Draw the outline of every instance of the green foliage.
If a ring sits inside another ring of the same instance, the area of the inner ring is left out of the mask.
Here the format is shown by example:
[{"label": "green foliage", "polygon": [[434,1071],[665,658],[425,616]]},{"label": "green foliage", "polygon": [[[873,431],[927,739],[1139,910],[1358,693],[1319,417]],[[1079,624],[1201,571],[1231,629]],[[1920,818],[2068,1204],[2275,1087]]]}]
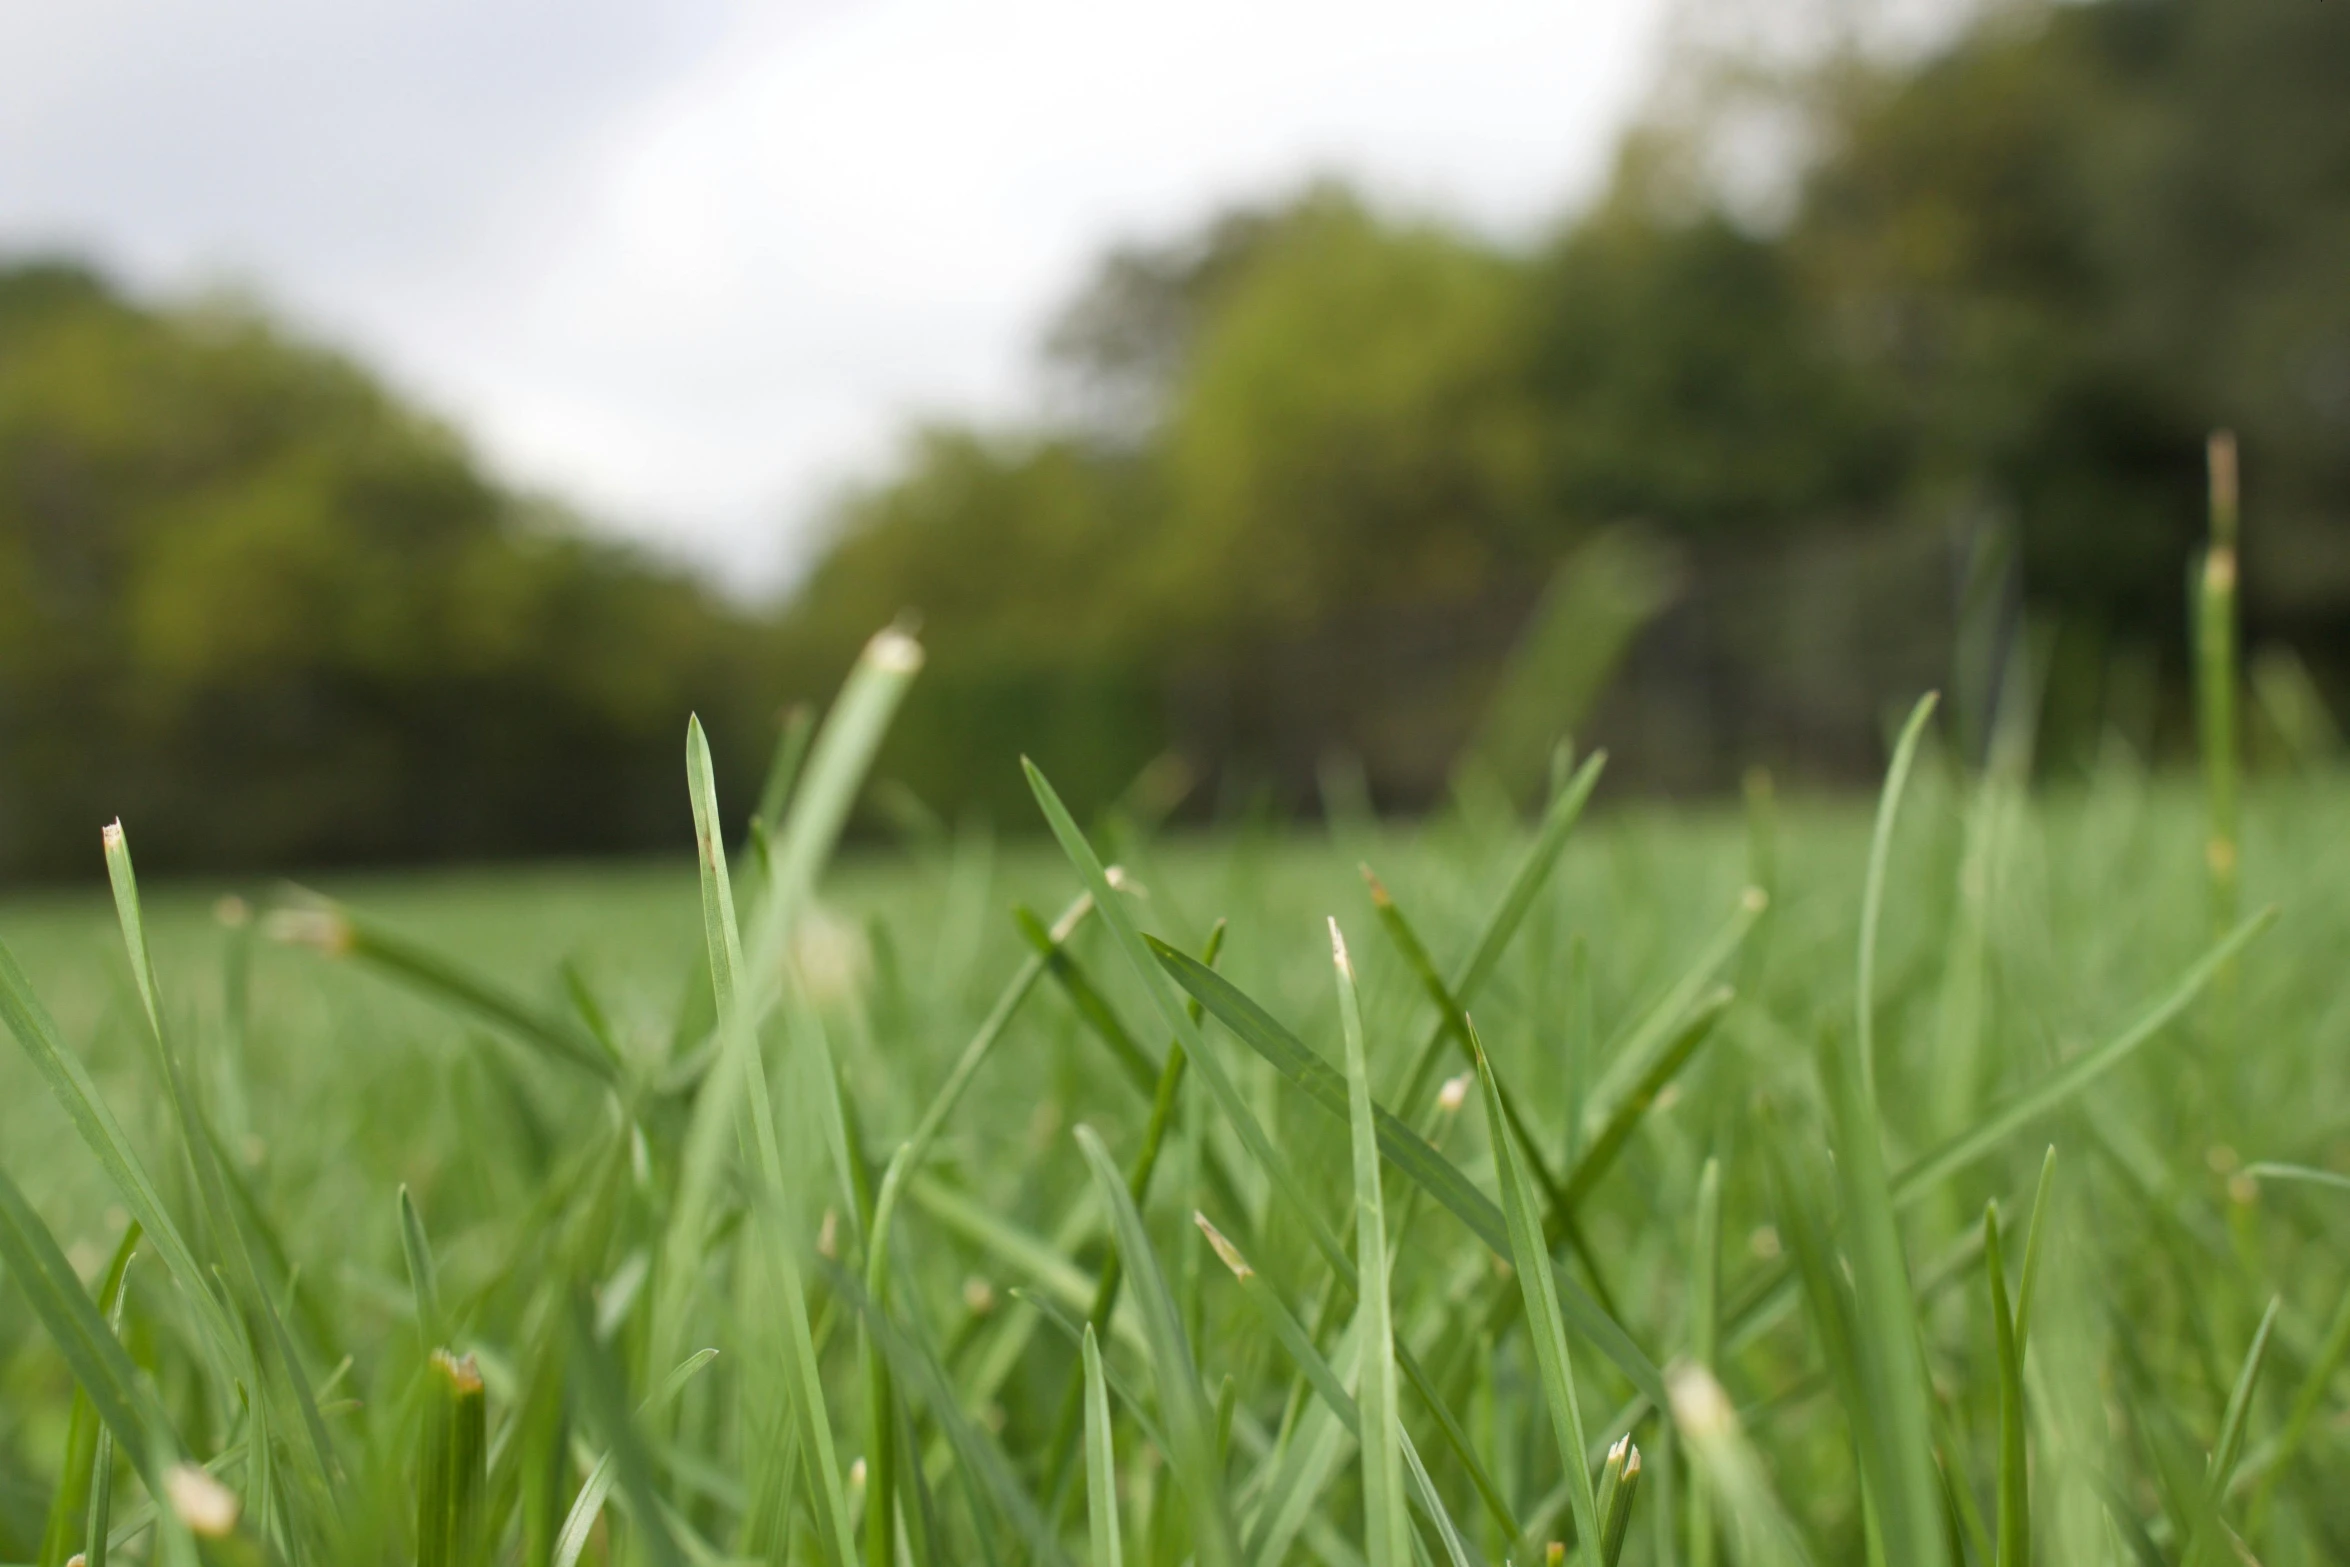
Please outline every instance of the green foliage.
[{"label": "green foliage", "polygon": [[130,302],[91,274],[33,263],[0,269],[0,873],[53,875],[82,864],[87,824],[121,812],[140,820],[170,867],[539,853],[661,842],[682,819],[667,780],[676,725],[693,702],[737,713],[748,742],[757,645],[746,622],[682,576],[583,535],[551,508],[496,488],[452,434],[417,414],[353,364],[292,339],[244,308],[223,304],[165,311]]}]

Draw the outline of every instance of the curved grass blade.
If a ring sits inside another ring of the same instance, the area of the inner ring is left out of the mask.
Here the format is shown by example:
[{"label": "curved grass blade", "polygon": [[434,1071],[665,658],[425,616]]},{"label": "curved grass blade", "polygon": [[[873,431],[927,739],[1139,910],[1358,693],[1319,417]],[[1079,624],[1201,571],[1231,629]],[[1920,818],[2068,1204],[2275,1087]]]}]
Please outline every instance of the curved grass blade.
[{"label": "curved grass blade", "polygon": [[2075,1056],[1993,1110],[1973,1126],[1919,1157],[1894,1178],[1895,1201],[1906,1204],[1931,1190],[1938,1182],[1992,1149],[2012,1132],[2061,1104],[2128,1057],[2177,1017],[2242,949],[2276,922],[2279,910],[2272,906],[2249,918],[2202,956],[2169,990],[2128,1026],[2102,1043]]},{"label": "curved grass blade", "polygon": [[1298,1217],[1312,1243],[1343,1279],[1353,1272],[1342,1245],[1215,1056],[1206,1050],[1199,1029],[1114,893],[1101,862],[1042,772],[1024,758],[1023,765],[1033,792],[1066,856],[1078,871],[1116,942],[1233,1130],[1267,1176],[1272,1188]]},{"label": "curved grass blade", "polygon": [[632,1416],[618,1366],[594,1332],[592,1311],[583,1292],[575,1292],[570,1303],[571,1354],[569,1358],[582,1404],[604,1435],[615,1482],[627,1501],[632,1521],[653,1567],[684,1567],[683,1555],[658,1492],[650,1454]]},{"label": "curved grass blade", "polygon": [[1115,1010],[1093,982],[1084,967],[1033,911],[1020,904],[1012,910],[1015,923],[1035,953],[1046,962],[1057,984],[1090,1030],[1108,1047],[1132,1084],[1148,1093],[1162,1069],[1152,1063],[1146,1051],[1117,1017]]},{"label": "curved grass blade", "polygon": [[[109,1178],[116,1193],[195,1312],[205,1348],[217,1370],[231,1374],[243,1361],[243,1341],[213,1290],[209,1272],[200,1266],[145,1168],[78,1055],[65,1045],[55,1024],[4,942],[0,942],[0,1020],[4,1020]],[[143,1442],[130,1450],[144,1456]]]},{"label": "curved grass blade", "polygon": [[847,1270],[822,1262],[822,1275],[860,1317],[873,1343],[888,1359],[896,1381],[920,1397],[955,1453],[965,1477],[1024,1538],[1031,1562],[1057,1567],[1067,1560],[1043,1515],[1017,1479],[997,1444],[964,1413],[953,1387],[930,1348],[883,1314]]},{"label": "curved grass blade", "polygon": [[[1312,1103],[1337,1118],[1348,1115],[1345,1080],[1306,1045],[1231,982],[1164,943],[1153,942],[1152,949],[1165,969],[1235,1036],[1265,1059]],[[1503,1211],[1433,1146],[1387,1109],[1373,1105],[1373,1116],[1384,1157],[1466,1225],[1500,1258],[1514,1263],[1517,1256]],[[1572,1279],[1554,1268],[1555,1288],[1568,1320],[1642,1392],[1661,1405],[1666,1392],[1662,1374],[1619,1324]]]},{"label": "curved grass blade", "polygon": [[2263,1316],[2231,1390],[2207,1465],[2206,1485],[2215,1506],[2228,1493],[2243,1449],[2252,1396],[2263,1367],[2282,1303],[2282,1296],[2272,1298]]},{"label": "curved grass blade", "polygon": [[1162,1420],[1173,1446],[1168,1457],[1192,1504],[1195,1540],[1202,1567],[1234,1567],[1240,1558],[1215,1453],[1212,1422],[1203,1401],[1198,1373],[1175,1303],[1122,1177],[1093,1129],[1080,1125],[1075,1134],[1102,1196],[1150,1346]]},{"label": "curved grass blade", "polygon": [[[1321,1403],[1359,1442],[1362,1414],[1357,1402],[1308,1332],[1275,1290],[1205,1215],[1195,1212],[1193,1220]],[[1423,1513],[1436,1528],[1450,1555],[1458,1559],[1467,1551],[1409,1435],[1398,1426],[1398,1447]],[[1508,1538],[1517,1538],[1523,1531],[1500,1497],[1499,1491],[1471,1459],[1472,1478]],[[1359,1341],[1362,1325],[1359,1315],[1343,1341],[1350,1348]]]},{"label": "curved grass blade", "polygon": [[2017,1356],[2020,1367],[2027,1356],[2032,1308],[2037,1288],[2041,1243],[2046,1232],[2046,1218],[2057,1160],[2056,1149],[2052,1144],[2045,1154],[2034,1197],[2026,1238],[2024,1261],[2014,1311]]},{"label": "curved grass blade", "polygon": [[[109,1512],[114,1450],[112,1434],[99,1421],[85,1389],[77,1382],[71,1400],[67,1450],[37,1559],[41,1567],[64,1567],[77,1537],[86,1541],[85,1552],[94,1552],[98,1567],[104,1567],[106,1518]],[[142,1232],[135,1219],[128,1224],[101,1281],[95,1305],[118,1340],[128,1269]]]},{"label": "curved grass blade", "polygon": [[[1555,866],[1605,766],[1608,753],[1596,750],[1552,797],[1534,839],[1515,868],[1500,900],[1493,906],[1448,990],[1462,1009],[1473,1004]],[[1448,1017],[1441,1017],[1416,1056],[1396,1102],[1405,1114],[1416,1113],[1438,1070],[1443,1042],[1453,1027]]]},{"label": "curved grass blade", "polygon": [[1089,1528],[1093,1567],[1123,1567],[1116,1492],[1116,1464],[1107,1389],[1097,1338],[1090,1323],[1083,1328],[1082,1359],[1085,1382],[1085,1406]]},{"label": "curved grass blade", "polygon": [[88,1396],[93,1410],[140,1470],[143,1479],[159,1494],[163,1476],[159,1455],[166,1461],[178,1446],[169,1421],[113,1332],[90,1300],[50,1231],[12,1180],[0,1170],[0,1261],[57,1345],[77,1383]]},{"label": "curved grass blade", "polygon": [[[553,1567],[574,1567],[585,1548],[607,1498],[616,1477],[612,1452],[606,1451],[593,1466],[558,1531],[552,1558]],[[673,1369],[656,1395],[638,1406],[639,1418],[669,1403],[698,1372],[718,1356],[718,1350],[705,1347]]]},{"label": "curved grass blade", "polygon": [[[905,1181],[928,1154],[941,1130],[1049,963],[1049,956],[1037,955],[1023,963],[962,1052],[907,1139],[892,1158],[873,1204],[865,1290],[879,1307],[888,1300],[894,1216]],[[870,1355],[867,1369],[869,1446],[867,1559],[871,1567],[891,1567],[891,1528],[896,1502],[895,1402],[885,1357]],[[1080,894],[1048,934],[1051,952],[1057,954],[1092,908],[1090,895]]]},{"label": "curved grass blade", "polygon": [[562,1015],[536,1007],[461,962],[330,900],[306,898],[302,906],[278,910],[268,921],[268,932],[279,942],[308,947],[332,957],[356,959],[423,996],[494,1026],[503,1034],[543,1056],[617,1086],[624,1077],[620,1059],[598,1034]]}]

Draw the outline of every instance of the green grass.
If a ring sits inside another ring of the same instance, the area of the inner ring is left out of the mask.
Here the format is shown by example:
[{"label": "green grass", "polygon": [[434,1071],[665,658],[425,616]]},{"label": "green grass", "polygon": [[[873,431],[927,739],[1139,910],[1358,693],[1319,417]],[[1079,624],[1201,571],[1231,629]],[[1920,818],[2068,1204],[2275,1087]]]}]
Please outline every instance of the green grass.
[{"label": "green grass", "polygon": [[[2350,1255],[2349,781],[2246,779],[2230,898],[2261,914],[2215,951],[2207,796],[2122,761],[2045,799],[1958,770],[1924,724],[1913,769],[1879,807],[1751,791],[1748,811],[1614,804],[1602,773],[1569,773],[1540,824],[1470,805],[1424,822],[1167,834],[1068,819],[1039,779],[1050,837],[963,831],[826,858],[906,667],[864,673],[850,718],[787,748],[752,833],[665,864],[331,880],[325,902],[279,889],[137,888],[120,844],[113,901],[94,885],[0,902],[0,1013],[0,1562],[63,1563],[100,1519],[115,1561],[1074,1563],[1468,1562],[1717,1563],[2312,1563],[2350,1559]],[[117,1293],[106,1280],[134,1215],[144,1231]],[[228,1523],[186,1465],[204,1465],[237,1503]]]}]

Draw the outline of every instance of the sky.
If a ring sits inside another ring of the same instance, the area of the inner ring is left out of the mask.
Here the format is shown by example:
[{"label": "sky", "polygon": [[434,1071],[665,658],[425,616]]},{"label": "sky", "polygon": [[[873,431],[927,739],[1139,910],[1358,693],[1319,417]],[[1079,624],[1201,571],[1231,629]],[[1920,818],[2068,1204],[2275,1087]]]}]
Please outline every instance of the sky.
[{"label": "sky", "polygon": [[0,6],[0,251],[70,250],[161,298],[234,287],[358,355],[466,432],[494,469],[751,592],[786,583],[816,547],[828,497],[886,469],[895,443],[918,418],[1015,419],[1038,402],[1035,347],[1047,321],[1113,243],[1179,236],[1230,202],[1275,197],[1320,174],[1342,174],[1398,209],[1439,213],[1504,236],[1532,233],[1594,193],[1657,65],[1667,0],[1188,0],[559,0],[81,0]]}]

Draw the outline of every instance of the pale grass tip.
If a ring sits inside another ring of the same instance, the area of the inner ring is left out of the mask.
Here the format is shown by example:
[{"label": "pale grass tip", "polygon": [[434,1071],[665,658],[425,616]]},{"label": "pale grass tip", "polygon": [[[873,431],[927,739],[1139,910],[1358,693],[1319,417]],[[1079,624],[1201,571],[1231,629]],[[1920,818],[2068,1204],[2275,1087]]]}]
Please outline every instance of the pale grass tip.
[{"label": "pale grass tip", "polygon": [[227,894],[217,899],[213,907],[215,921],[228,929],[240,929],[249,924],[252,917],[251,907],[245,899],[235,894]]},{"label": "pale grass tip", "polygon": [[125,834],[119,817],[102,828],[102,843],[109,853],[123,845]]},{"label": "pale grass tip", "polygon": [[996,1303],[996,1295],[989,1281],[977,1275],[966,1277],[961,1291],[963,1303],[972,1316],[985,1316],[992,1312]]},{"label": "pale grass tip", "polygon": [[87,1559],[85,1553],[77,1552],[68,1558],[65,1567],[87,1567]]},{"label": "pale grass tip", "polygon": [[1055,944],[1064,944],[1072,937],[1079,926],[1092,911],[1093,901],[1090,893],[1081,893],[1050,929],[1049,933]]},{"label": "pale grass tip", "polygon": [[346,955],[354,946],[354,933],[348,920],[332,908],[281,908],[267,917],[262,928],[270,938],[283,944],[309,947],[332,956]]},{"label": "pale grass tip", "polygon": [[893,626],[882,629],[870,640],[865,651],[865,658],[876,670],[897,675],[912,675],[920,670],[924,661],[924,650],[915,637],[900,628]]},{"label": "pale grass tip", "polygon": [[1622,1483],[1628,1485],[1638,1478],[1642,1467],[1642,1458],[1640,1450],[1635,1446],[1628,1448],[1621,1476]]},{"label": "pale grass tip", "polygon": [[860,1489],[865,1485],[867,1477],[867,1465],[864,1457],[860,1456],[852,1461],[846,1478],[848,1486],[854,1489]]},{"label": "pale grass tip", "polygon": [[1439,1087],[1436,1101],[1438,1109],[1445,1114],[1457,1113],[1467,1101],[1474,1074],[1465,1072],[1447,1079]]},{"label": "pale grass tip", "polygon": [[1740,902],[1743,909],[1750,914],[1759,914],[1765,911],[1769,904],[1769,895],[1761,886],[1749,885],[1741,893]]},{"label": "pale grass tip", "polygon": [[837,1211],[827,1207],[821,1218],[816,1244],[819,1255],[829,1260],[837,1260],[839,1254],[838,1233],[839,1220]]},{"label": "pale grass tip", "polygon": [[1721,1384],[1704,1367],[1684,1362],[1668,1371],[1668,1393],[1675,1422],[1692,1441],[1702,1445],[1725,1436],[1736,1427],[1736,1414]]},{"label": "pale grass tip", "polygon": [[1139,899],[1147,900],[1149,896],[1148,890],[1120,865],[1112,864],[1105,869],[1105,879],[1110,888]]},{"label": "pale grass tip", "polygon": [[174,1513],[193,1534],[206,1539],[223,1539],[234,1530],[241,1507],[236,1495],[202,1467],[183,1462],[174,1464],[165,1474],[165,1491]]},{"label": "pale grass tip", "polygon": [[1327,920],[1331,940],[1334,962],[1340,972],[1351,982],[1355,977],[1346,943],[1335,916]]},{"label": "pale grass tip", "polygon": [[456,1392],[464,1395],[482,1392],[483,1382],[477,1361],[470,1353],[459,1358],[444,1348],[434,1350],[431,1360],[434,1369],[447,1378]]},{"label": "pale grass tip", "polygon": [[1220,1259],[1237,1279],[1245,1281],[1254,1275],[1254,1270],[1247,1260],[1202,1212],[1195,1210],[1192,1218]]}]

